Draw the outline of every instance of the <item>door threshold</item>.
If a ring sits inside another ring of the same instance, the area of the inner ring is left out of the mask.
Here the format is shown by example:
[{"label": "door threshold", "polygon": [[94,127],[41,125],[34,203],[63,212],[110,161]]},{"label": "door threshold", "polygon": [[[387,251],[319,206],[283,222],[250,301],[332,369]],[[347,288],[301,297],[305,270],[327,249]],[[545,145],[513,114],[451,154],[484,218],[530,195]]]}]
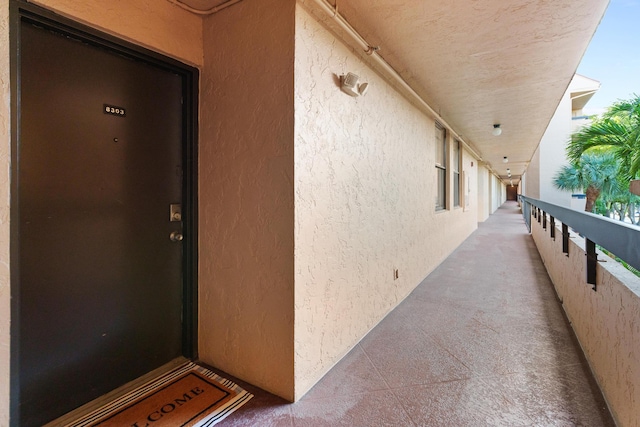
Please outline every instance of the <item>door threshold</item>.
[{"label": "door threshold", "polygon": [[132,390],[154,379],[163,375],[191,360],[181,356],[150,372],[129,382],[118,388],[102,396],[95,399],[72,411],[44,425],[43,427],[57,427],[64,426],[94,411],[108,403],[126,394]]}]

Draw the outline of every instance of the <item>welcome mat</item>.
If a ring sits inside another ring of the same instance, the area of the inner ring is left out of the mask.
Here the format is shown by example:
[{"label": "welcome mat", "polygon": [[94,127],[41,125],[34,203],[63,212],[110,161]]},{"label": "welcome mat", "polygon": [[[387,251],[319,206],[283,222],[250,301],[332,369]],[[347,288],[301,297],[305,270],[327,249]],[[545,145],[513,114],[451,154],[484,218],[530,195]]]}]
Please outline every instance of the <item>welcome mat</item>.
[{"label": "welcome mat", "polygon": [[211,427],[225,418],[254,396],[234,383],[204,368],[190,362],[134,390],[68,425],[68,427],[173,427]]}]

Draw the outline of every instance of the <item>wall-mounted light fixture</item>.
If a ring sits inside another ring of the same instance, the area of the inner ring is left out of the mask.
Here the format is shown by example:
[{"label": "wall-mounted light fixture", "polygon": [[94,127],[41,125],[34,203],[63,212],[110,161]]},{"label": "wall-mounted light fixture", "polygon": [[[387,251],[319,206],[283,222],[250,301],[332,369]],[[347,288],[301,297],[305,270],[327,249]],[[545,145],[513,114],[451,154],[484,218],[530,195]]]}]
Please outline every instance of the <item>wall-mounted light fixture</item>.
[{"label": "wall-mounted light fixture", "polygon": [[359,83],[359,76],[355,74],[351,73],[347,73],[347,75],[341,75],[340,78],[341,90],[349,95],[353,97],[364,96],[368,89],[368,83]]},{"label": "wall-mounted light fixture", "polygon": [[494,136],[498,136],[501,135],[502,131],[501,126],[500,124],[494,124],[493,127],[492,133]]},{"label": "wall-mounted light fixture", "polygon": [[502,163],[508,163],[508,157],[506,156],[504,156],[502,161],[504,162]]}]

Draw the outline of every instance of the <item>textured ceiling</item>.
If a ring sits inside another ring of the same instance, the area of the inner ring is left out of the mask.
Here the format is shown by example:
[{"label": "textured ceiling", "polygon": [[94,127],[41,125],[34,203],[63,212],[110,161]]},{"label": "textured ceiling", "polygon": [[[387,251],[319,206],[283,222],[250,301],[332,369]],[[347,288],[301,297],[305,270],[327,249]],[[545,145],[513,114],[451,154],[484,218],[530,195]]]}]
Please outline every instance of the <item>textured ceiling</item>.
[{"label": "textured ceiling", "polygon": [[[610,0],[337,0],[339,12],[370,45],[381,47],[378,52],[457,134],[475,149],[496,174],[506,177],[508,166],[517,182],[529,162],[605,11]],[[205,9],[220,5],[225,0],[180,0],[193,7]],[[317,5],[318,0],[298,0],[319,16],[326,15]],[[500,123],[503,131],[501,136],[492,136],[493,123]],[[509,164],[502,163],[503,156],[508,156]],[[336,0],[326,0],[334,7]]]},{"label": "textured ceiling", "polygon": [[[531,158],[605,11],[608,0],[412,0],[338,0],[338,11],[363,37],[370,45],[381,47],[378,52],[435,111],[467,142],[477,149],[486,163],[498,174],[506,177],[507,166],[518,179]],[[503,131],[498,137],[492,135],[493,123],[500,123]],[[508,157],[509,164],[502,163],[504,155]]]}]

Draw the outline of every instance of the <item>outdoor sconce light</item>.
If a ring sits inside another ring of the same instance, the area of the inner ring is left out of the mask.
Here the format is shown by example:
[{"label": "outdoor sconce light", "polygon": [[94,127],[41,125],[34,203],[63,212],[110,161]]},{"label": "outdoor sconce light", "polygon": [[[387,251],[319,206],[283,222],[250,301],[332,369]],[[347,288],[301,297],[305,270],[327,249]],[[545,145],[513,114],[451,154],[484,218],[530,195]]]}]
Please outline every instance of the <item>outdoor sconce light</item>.
[{"label": "outdoor sconce light", "polygon": [[508,157],[506,156],[504,156],[502,161],[504,162],[502,163],[508,163]]},{"label": "outdoor sconce light", "polygon": [[494,136],[498,136],[501,135],[502,131],[501,126],[500,124],[494,124],[493,127],[492,133]]},{"label": "outdoor sconce light", "polygon": [[341,90],[345,93],[353,97],[364,96],[368,89],[368,83],[359,83],[359,76],[352,73],[347,73],[347,75],[341,75],[340,78]]}]

